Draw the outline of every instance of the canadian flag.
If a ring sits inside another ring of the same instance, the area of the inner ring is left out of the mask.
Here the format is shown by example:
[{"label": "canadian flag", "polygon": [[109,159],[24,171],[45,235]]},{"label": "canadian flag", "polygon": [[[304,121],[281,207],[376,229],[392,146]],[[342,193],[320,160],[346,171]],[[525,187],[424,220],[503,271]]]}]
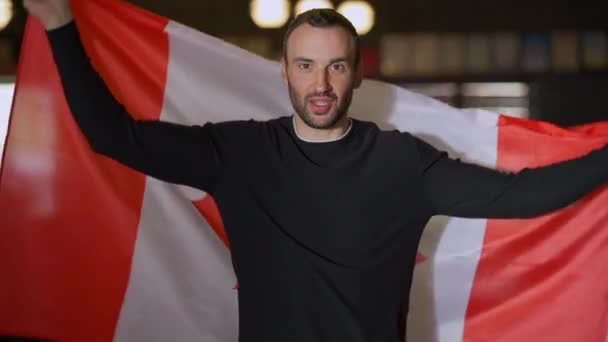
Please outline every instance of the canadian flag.
[{"label": "canadian flag", "polygon": [[[0,334],[69,342],[96,341],[183,341],[232,342],[238,340],[236,282],[230,260],[230,251],[214,201],[207,194],[155,180],[92,152],[69,113],[42,26],[29,19],[24,40],[0,185]],[[532,220],[492,220],[437,217],[426,227],[415,272],[408,323],[408,341],[606,342],[608,325],[608,194],[604,187],[562,210]],[[266,60],[182,25],[121,2],[110,0],[73,1],[73,9],[85,46],[95,66],[113,92],[135,117],[190,124],[252,118],[263,120],[293,112],[275,61]],[[377,122],[383,127],[409,131],[458,158],[488,166],[510,170],[542,165],[581,155],[608,142],[608,123],[565,129],[546,123],[511,118],[487,112],[460,110],[389,84],[368,80],[355,94],[352,116]]]}]

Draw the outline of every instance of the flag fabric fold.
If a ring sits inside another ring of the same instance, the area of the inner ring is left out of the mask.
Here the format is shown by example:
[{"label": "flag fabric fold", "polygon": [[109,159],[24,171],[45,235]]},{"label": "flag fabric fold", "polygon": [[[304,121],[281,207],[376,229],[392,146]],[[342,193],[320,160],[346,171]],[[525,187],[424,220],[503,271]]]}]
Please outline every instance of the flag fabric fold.
[{"label": "flag fabric fold", "polygon": [[[200,191],[155,180],[93,152],[70,116],[42,25],[30,18],[26,28],[0,182],[0,267],[4,276],[0,284],[0,336],[22,336],[59,341],[181,341],[230,342],[238,339],[237,285],[230,261],[230,245],[222,228],[222,219],[212,197]],[[522,220],[494,220],[433,217],[420,243],[410,303],[408,341],[589,341],[606,342],[608,333],[608,192],[604,186],[567,208],[538,218]],[[262,58],[193,29],[125,3],[111,0],[73,1],[73,9],[85,47],[93,63],[118,100],[136,117],[192,124],[252,118],[262,120],[293,113],[287,92],[281,81],[278,63]],[[382,128],[409,131],[459,159],[509,171],[548,164],[582,155],[608,142],[608,123],[599,123],[568,129],[541,122],[512,118],[480,110],[461,110],[387,83],[367,79],[355,93],[351,111],[354,117],[377,122]]]}]

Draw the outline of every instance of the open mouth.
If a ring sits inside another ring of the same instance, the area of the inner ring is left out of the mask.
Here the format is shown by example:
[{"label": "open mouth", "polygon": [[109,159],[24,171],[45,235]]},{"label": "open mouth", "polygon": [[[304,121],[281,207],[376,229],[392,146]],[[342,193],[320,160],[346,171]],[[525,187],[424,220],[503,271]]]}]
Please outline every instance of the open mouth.
[{"label": "open mouth", "polygon": [[328,113],[332,107],[335,101],[333,98],[329,97],[322,97],[314,96],[316,97],[311,97],[308,102],[311,109],[315,114],[320,114],[320,115]]}]

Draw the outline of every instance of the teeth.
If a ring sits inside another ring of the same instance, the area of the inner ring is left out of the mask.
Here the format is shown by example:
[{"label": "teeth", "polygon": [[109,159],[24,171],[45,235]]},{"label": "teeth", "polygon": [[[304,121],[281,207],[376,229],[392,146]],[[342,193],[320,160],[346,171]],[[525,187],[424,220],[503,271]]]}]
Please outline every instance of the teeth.
[{"label": "teeth", "polygon": [[314,101],[313,103],[318,106],[324,106],[330,103],[327,101]]}]

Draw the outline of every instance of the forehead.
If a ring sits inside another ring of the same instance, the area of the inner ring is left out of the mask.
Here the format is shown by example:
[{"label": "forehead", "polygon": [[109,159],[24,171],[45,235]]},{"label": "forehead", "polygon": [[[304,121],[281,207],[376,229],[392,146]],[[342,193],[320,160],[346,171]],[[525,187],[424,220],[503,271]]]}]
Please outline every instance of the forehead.
[{"label": "forehead", "polygon": [[330,59],[342,57],[352,57],[354,48],[353,40],[349,32],[344,28],[339,26],[323,27],[314,27],[308,24],[302,24],[293,30],[287,41],[287,58],[291,59],[299,57],[304,57],[314,59],[316,58],[321,59],[326,58]]}]

